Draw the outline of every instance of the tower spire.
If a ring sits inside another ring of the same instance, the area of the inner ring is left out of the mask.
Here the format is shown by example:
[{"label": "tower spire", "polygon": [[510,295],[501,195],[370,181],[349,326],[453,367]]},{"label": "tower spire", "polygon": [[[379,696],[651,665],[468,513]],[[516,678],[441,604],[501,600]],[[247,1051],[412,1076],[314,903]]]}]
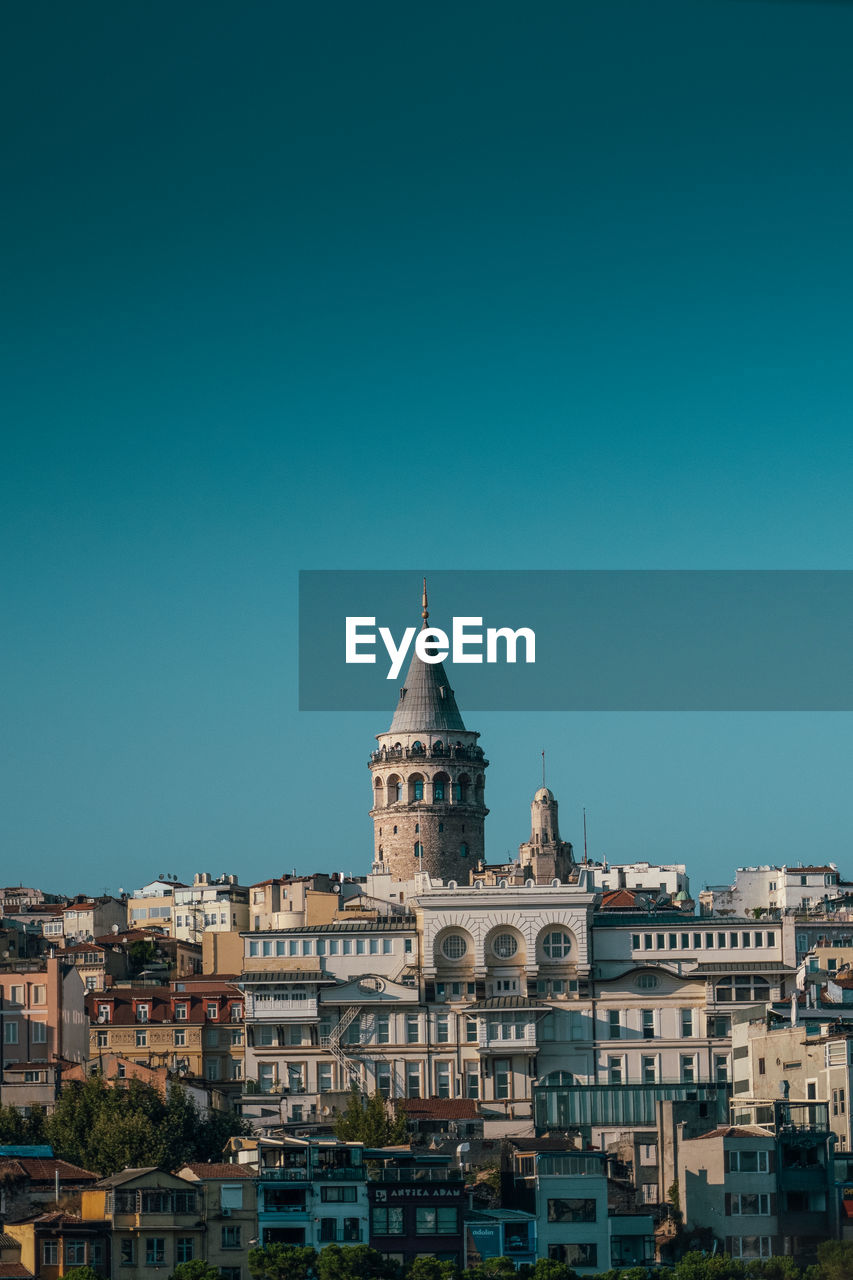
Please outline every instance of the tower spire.
[{"label": "tower spire", "polygon": [[422,629],[427,629],[427,624],[429,615],[428,608],[428,602],[426,580],[424,576],[423,581],[422,610]]}]

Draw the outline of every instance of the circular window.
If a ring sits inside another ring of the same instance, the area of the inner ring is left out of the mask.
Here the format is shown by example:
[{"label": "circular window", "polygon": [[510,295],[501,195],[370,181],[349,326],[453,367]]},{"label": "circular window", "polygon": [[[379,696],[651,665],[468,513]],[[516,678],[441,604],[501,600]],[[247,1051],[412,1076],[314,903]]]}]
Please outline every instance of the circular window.
[{"label": "circular window", "polygon": [[445,957],[452,960],[458,960],[466,954],[467,950],[467,942],[461,935],[450,935],[442,942],[442,951]]},{"label": "circular window", "polygon": [[550,959],[563,959],[569,955],[571,948],[571,938],[564,930],[549,932],[545,937],[543,947],[545,955]]},{"label": "circular window", "polygon": [[495,955],[502,959],[509,959],[515,954],[518,948],[518,943],[514,936],[508,933],[504,933],[497,936],[493,943],[493,948]]}]

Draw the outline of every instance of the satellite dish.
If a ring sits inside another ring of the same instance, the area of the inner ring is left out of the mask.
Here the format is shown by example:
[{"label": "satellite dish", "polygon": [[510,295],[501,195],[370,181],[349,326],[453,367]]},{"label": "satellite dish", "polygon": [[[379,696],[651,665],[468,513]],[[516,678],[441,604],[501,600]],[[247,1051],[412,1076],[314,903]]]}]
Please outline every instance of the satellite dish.
[{"label": "satellite dish", "polygon": [[98,1023],[105,1023],[107,1020],[107,1014],[103,1011],[97,1014],[97,1019]]},{"label": "satellite dish", "polygon": [[119,931],[119,925],[114,923],[111,927],[111,931],[114,935],[118,933]]}]

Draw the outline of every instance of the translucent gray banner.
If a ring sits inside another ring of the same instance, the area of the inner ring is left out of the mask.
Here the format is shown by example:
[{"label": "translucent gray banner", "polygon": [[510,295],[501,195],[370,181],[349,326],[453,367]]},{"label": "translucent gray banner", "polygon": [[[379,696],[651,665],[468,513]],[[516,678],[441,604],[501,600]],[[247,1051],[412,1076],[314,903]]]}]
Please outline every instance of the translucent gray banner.
[{"label": "translucent gray banner", "polygon": [[[853,710],[853,571],[427,571],[429,626],[446,632],[448,655],[443,661],[449,680],[465,710],[661,711],[666,710]],[[406,677],[421,624],[422,571],[302,571],[299,581],[299,705],[301,710],[390,712]],[[501,630],[533,632],[535,645],[522,633],[515,642],[516,662],[507,661],[508,643]],[[400,653],[408,629],[414,629],[396,675],[392,655]],[[454,656],[454,619],[467,638]],[[442,653],[440,637],[426,653]],[[348,627],[351,656],[362,660],[347,662]]]}]

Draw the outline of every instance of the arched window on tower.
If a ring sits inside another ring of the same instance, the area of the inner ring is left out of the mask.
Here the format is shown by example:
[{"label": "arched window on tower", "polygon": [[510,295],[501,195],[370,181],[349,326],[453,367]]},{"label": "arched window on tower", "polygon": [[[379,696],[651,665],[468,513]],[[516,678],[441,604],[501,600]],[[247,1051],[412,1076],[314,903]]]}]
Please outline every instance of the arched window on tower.
[{"label": "arched window on tower", "polygon": [[445,787],[443,781],[435,781],[433,785],[433,797],[434,801],[444,801],[445,797]]},{"label": "arched window on tower", "polygon": [[413,785],[413,799],[416,801],[422,801],[424,797],[424,784],[422,780],[416,780]]},{"label": "arched window on tower", "polygon": [[459,852],[460,856],[464,858],[468,856],[469,852],[469,846],[465,841],[460,844]]},{"label": "arched window on tower", "polygon": [[423,858],[423,846],[421,842],[417,841],[414,845],[414,854],[415,858]]}]

